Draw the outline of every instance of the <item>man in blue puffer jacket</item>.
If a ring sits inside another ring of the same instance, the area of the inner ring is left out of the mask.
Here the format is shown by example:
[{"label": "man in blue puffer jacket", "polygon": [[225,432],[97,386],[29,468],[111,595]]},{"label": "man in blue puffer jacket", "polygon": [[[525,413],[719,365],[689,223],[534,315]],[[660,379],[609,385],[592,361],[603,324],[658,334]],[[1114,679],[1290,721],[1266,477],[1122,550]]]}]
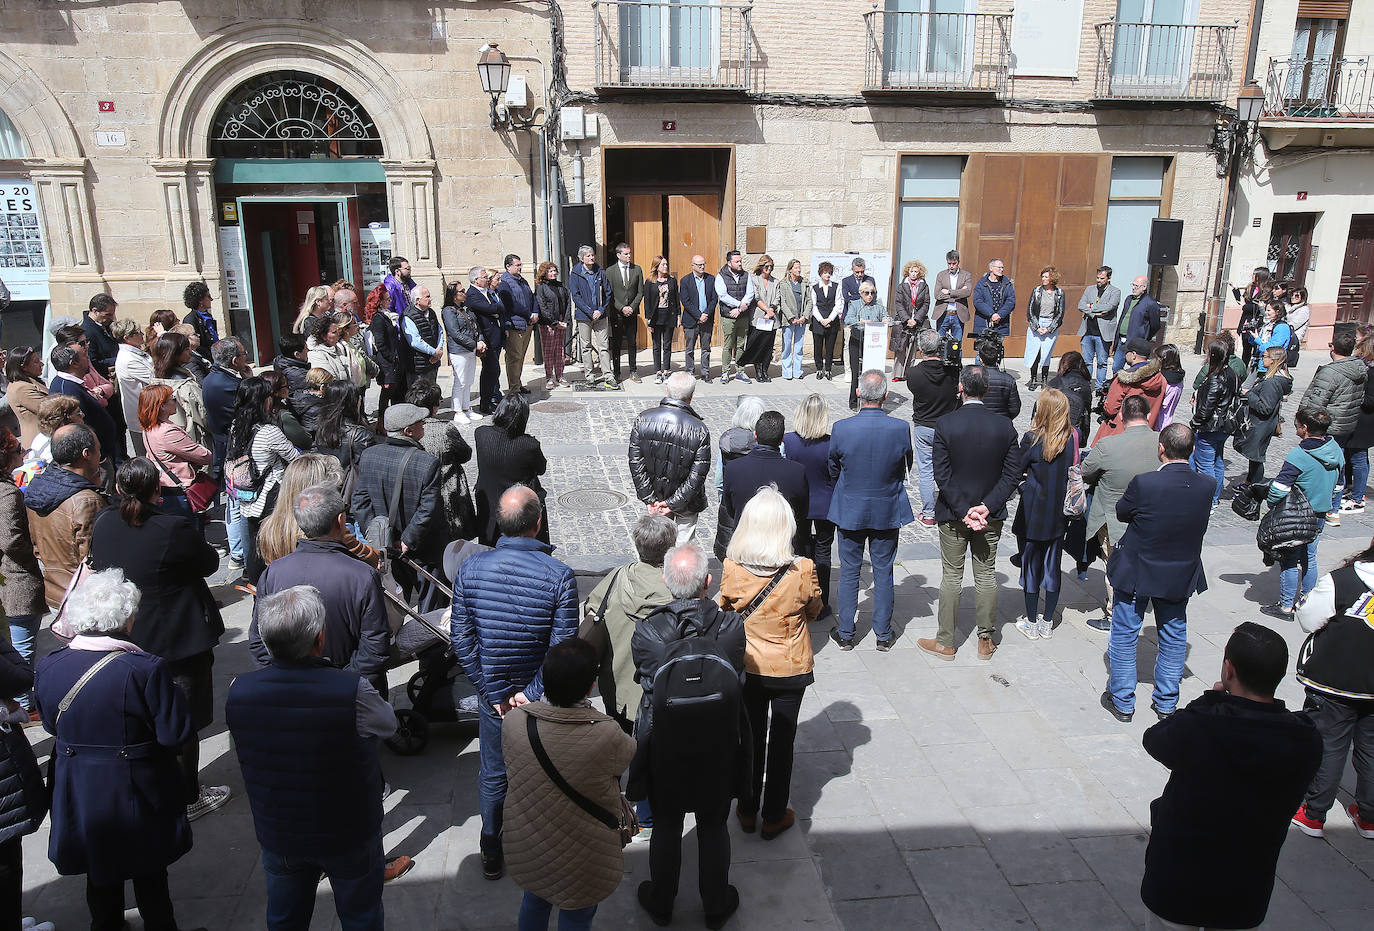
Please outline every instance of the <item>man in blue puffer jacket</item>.
[{"label": "man in blue puffer jacket", "polygon": [[514,485],[499,498],[497,520],[501,536],[493,550],[471,557],[461,565],[454,587],[450,640],[455,654],[482,702],[479,735],[480,757],[478,791],[482,828],[480,841],[483,872],[487,879],[500,879],[504,870],[501,835],[507,781],[502,746],[502,718],[511,708],[543,698],[541,666],[549,647],[578,634],[578,590],[573,570],[550,555],[552,547],[536,539],[543,513],[537,494],[525,485]]}]

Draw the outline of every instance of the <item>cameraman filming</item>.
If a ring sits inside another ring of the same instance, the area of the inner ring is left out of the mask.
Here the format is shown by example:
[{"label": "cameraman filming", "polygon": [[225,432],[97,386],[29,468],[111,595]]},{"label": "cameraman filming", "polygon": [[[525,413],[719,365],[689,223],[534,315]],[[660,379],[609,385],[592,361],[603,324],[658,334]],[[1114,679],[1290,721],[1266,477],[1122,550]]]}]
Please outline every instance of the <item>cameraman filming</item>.
[{"label": "cameraman filming", "polygon": [[[934,526],[935,493],[932,460],[935,421],[940,417],[959,408],[958,387],[960,368],[957,351],[946,353],[946,345],[957,346],[957,341],[946,343],[934,329],[926,329],[917,335],[917,346],[922,358],[908,367],[905,374],[907,385],[912,395],[912,413],[914,425],[914,450],[921,501],[920,521],[927,526]],[[954,362],[947,361],[947,354],[953,354]]]}]

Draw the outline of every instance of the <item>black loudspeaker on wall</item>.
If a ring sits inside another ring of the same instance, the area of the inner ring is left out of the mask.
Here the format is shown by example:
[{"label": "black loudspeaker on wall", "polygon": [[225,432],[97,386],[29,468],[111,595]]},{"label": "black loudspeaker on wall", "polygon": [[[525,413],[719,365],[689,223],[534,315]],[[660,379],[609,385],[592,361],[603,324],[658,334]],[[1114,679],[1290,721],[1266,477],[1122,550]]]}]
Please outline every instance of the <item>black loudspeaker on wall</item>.
[{"label": "black loudspeaker on wall", "polygon": [[1154,218],[1152,222],[1147,254],[1148,264],[1154,266],[1175,266],[1179,264],[1183,226],[1183,221],[1178,219]]},{"label": "black loudspeaker on wall", "polygon": [[575,261],[578,249],[583,245],[595,246],[594,205],[589,203],[564,204],[562,208],[563,238],[562,251],[565,258]]}]

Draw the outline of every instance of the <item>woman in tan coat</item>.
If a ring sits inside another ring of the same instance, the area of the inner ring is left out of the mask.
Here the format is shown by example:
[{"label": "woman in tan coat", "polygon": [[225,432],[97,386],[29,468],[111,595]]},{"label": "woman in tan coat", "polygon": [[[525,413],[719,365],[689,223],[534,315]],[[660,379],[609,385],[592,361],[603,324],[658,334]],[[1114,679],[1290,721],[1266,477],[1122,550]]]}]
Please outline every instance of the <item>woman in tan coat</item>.
[{"label": "woman in tan coat", "polygon": [[[574,637],[551,647],[542,664],[543,700],[517,706],[505,715],[502,741],[508,784],[504,809],[503,846],[509,874],[525,892],[517,924],[519,931],[546,930],[553,907],[560,908],[559,930],[591,928],[598,904],[614,892],[623,877],[624,863],[619,831],[604,821],[619,821],[623,805],[618,781],[634,754],[636,744],[613,719],[593,709],[587,699],[597,678],[598,658],[593,646]],[[534,738],[561,780],[598,810],[595,817],[561,789],[534,752]]]},{"label": "woman in tan coat", "polygon": [[[727,549],[718,601],[722,609],[739,613],[745,622],[746,640],[744,701],[754,739],[753,770],[749,797],[740,797],[736,815],[746,833],[754,832],[762,803],[762,839],[770,840],[795,824],[795,813],[787,806],[793,762],[793,750],[803,693],[813,678],[814,657],[807,626],[819,613],[823,604],[813,561],[795,556],[791,545],[797,528],[790,504],[771,486],[760,489],[742,510],[738,526]],[[776,583],[759,604],[753,602],[776,578]]]},{"label": "woman in tan coat", "polygon": [[36,348],[21,346],[10,350],[6,357],[7,400],[20,425],[20,441],[24,451],[29,450],[38,431],[38,406],[48,395],[48,389],[42,380],[43,364],[41,353]]}]

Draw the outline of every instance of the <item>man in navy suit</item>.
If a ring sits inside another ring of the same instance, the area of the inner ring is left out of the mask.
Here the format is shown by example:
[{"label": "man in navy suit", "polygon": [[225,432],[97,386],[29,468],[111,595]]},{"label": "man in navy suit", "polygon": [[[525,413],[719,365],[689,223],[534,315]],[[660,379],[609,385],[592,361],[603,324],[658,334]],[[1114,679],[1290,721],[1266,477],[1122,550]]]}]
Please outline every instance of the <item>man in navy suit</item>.
[{"label": "man in navy suit", "polygon": [[1120,721],[1127,722],[1133,717],[1137,679],[1136,647],[1146,608],[1152,605],[1159,637],[1152,708],[1161,721],[1176,709],[1186,653],[1186,606],[1190,595],[1207,589],[1200,553],[1210,517],[1215,480],[1192,471],[1188,464],[1194,445],[1193,433],[1185,424],[1172,424],[1160,433],[1159,442],[1160,469],[1134,477],[1116,506],[1117,517],[1127,528],[1108,561],[1107,572],[1114,594],[1110,639],[1108,690],[1101,695],[1101,705]]},{"label": "man in navy suit", "polygon": [[76,343],[54,348],[49,358],[55,374],[49,386],[50,395],[64,394],[77,398],[86,425],[94,431],[104,454],[107,467],[107,485],[112,485],[113,469],[108,467],[112,460],[116,463],[123,458],[116,455],[116,451],[122,448],[113,420],[107,411],[87,389],[82,380],[90,370],[91,365],[85,345]]},{"label": "man in navy suit", "polygon": [[1127,343],[1138,337],[1152,343],[1162,326],[1163,310],[1160,304],[1146,292],[1148,287],[1148,278],[1142,275],[1133,279],[1131,292],[1123,303],[1117,318],[1119,322],[1114,350],[1113,372],[1120,371],[1126,364],[1125,356]]},{"label": "man in navy suit", "polygon": [[903,483],[914,462],[910,432],[903,421],[888,416],[882,407],[887,395],[887,379],[881,371],[869,369],[861,374],[858,385],[859,413],[835,424],[831,436],[828,467],[830,476],[836,480],[827,519],[838,527],[841,573],[838,593],[840,625],[829,634],[843,652],[853,649],[860,573],[865,543],[868,547],[874,582],[872,625],[880,652],[889,650],[895,637],[891,624],[894,603],[893,566],[900,528],[915,519]]},{"label": "man in navy suit", "polygon": [[746,454],[725,463],[724,468],[715,551],[718,558],[724,559],[726,550],[744,507],[759,489],[773,484],[791,506],[796,522],[793,549],[797,555],[810,557],[811,553],[809,510],[809,489],[805,465],[784,458],[780,450],[785,430],[784,416],[776,411],[765,411],[756,423],[754,434],[755,444]]},{"label": "man in navy suit", "polygon": [[993,638],[997,599],[996,553],[1007,511],[1006,505],[1020,478],[1020,452],[1016,430],[1009,418],[982,403],[989,389],[988,373],[983,365],[970,365],[960,374],[961,407],[936,419],[931,454],[933,475],[938,488],[934,513],[939,529],[942,569],[936,638],[919,638],[916,645],[926,652],[946,661],[955,659],[954,636],[967,554],[972,553],[979,659],[989,660],[998,646]]},{"label": "man in navy suit", "polygon": [[470,270],[470,287],[466,293],[465,306],[474,313],[479,331],[479,342],[485,344],[481,356],[481,370],[479,378],[479,395],[478,414],[491,415],[501,399],[499,387],[500,359],[505,337],[502,324],[504,305],[491,286],[490,270],[483,267],[475,267]]},{"label": "man in navy suit", "polygon": [[851,269],[853,273],[841,280],[841,291],[845,309],[853,302],[861,299],[860,289],[865,282],[876,285],[875,280],[872,276],[866,274],[866,261],[861,257],[856,257],[852,262]]},{"label": "man in navy suit", "polygon": [[[680,322],[683,330],[684,346],[684,368],[702,380],[709,379],[710,348],[716,308],[719,300],[713,278],[706,274],[706,261],[703,255],[693,255],[692,260],[692,271],[680,279],[679,292],[682,309]],[[700,350],[700,372],[693,364],[694,348],[699,344]]]}]

